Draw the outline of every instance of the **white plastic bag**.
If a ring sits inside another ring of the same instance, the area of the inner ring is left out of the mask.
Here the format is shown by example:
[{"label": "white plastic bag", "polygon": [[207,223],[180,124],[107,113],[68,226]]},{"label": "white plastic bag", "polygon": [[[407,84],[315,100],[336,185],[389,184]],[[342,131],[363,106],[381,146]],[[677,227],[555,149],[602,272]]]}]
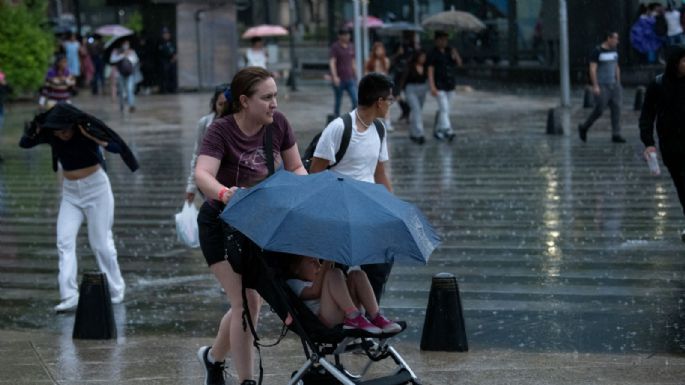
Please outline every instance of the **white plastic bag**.
[{"label": "white plastic bag", "polygon": [[175,214],[176,230],[178,241],[191,248],[196,248],[200,246],[199,239],[199,235],[197,221],[198,211],[195,205],[186,201],[181,212]]}]

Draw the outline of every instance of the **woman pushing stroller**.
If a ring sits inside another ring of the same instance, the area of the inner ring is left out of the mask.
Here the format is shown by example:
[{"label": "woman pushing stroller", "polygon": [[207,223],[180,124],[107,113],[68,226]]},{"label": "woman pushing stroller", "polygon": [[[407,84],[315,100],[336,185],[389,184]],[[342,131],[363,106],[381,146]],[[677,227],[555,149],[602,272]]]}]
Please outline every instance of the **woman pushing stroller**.
[{"label": "woman pushing stroller", "polygon": [[[203,346],[198,351],[198,356],[206,371],[205,385],[225,385],[224,358],[229,351],[238,375],[239,383],[243,385],[257,384],[253,380],[253,338],[249,330],[244,329],[240,315],[243,308],[242,281],[238,267],[246,249],[243,235],[225,224],[218,216],[238,189],[254,186],[269,175],[270,159],[275,163],[274,168],[282,167],[297,174],[307,174],[301,161],[293,130],[285,116],[277,111],[277,87],[271,73],[259,67],[247,67],[236,73],[227,92],[223,116],[213,121],[204,136],[195,167],[195,179],[206,200],[199,212],[198,219],[200,245],[208,266],[226,293],[232,309],[237,309],[237,315],[231,309],[225,313],[220,322],[217,335],[212,346]],[[254,290],[248,289],[246,296],[253,323],[256,324],[261,303],[259,296]]]},{"label": "woman pushing stroller", "polygon": [[[287,283],[292,290],[327,327],[332,328],[341,323],[346,330],[362,330],[372,334],[395,333],[403,330],[400,325],[387,319],[380,311],[371,285],[364,271],[358,268],[349,269],[346,277],[340,268],[335,267],[333,262],[329,261],[320,262],[317,258],[302,256],[293,256],[288,271],[294,278],[288,279]],[[361,311],[360,304],[366,312],[368,319]]]}]

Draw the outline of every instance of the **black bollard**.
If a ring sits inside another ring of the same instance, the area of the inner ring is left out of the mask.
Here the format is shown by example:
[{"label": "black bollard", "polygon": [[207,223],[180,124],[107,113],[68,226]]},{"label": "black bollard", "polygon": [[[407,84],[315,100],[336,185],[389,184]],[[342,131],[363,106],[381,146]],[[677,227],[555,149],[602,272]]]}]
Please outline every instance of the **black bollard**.
[{"label": "black bollard", "polygon": [[557,112],[556,108],[551,108],[548,112],[547,118],[546,133],[552,135],[563,135],[563,129],[561,125],[561,120]]},{"label": "black bollard", "polygon": [[461,352],[468,351],[468,345],[463,314],[458,285],[455,276],[449,273],[439,273],[433,276],[420,345],[421,350],[434,351],[457,351]]},{"label": "black bollard", "polygon": [[592,87],[588,86],[586,86],[584,92],[583,104],[583,108],[593,108],[594,106],[595,100],[594,95],[592,91]]},{"label": "black bollard", "polygon": [[80,288],[80,293],[72,337],[75,339],[107,339],[116,338],[117,334],[113,313],[111,299],[105,274],[98,272],[92,272],[90,273],[84,273]]},{"label": "black bollard", "polygon": [[645,86],[640,86],[636,88],[635,96],[633,110],[636,111],[641,111],[644,101]]}]

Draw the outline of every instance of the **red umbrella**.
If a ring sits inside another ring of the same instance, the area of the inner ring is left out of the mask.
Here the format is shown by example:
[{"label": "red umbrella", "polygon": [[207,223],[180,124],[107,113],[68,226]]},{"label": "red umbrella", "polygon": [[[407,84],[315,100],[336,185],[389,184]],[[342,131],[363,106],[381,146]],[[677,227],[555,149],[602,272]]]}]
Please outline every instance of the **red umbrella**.
[{"label": "red umbrella", "polygon": [[247,39],[255,37],[285,36],[288,35],[288,30],[280,25],[261,25],[248,28],[242,36],[242,37]]},{"label": "red umbrella", "polygon": [[[366,24],[368,28],[378,28],[383,27],[384,24],[382,20],[376,17],[368,15],[366,20]],[[350,29],[354,27],[354,21],[352,20],[350,21],[349,21],[345,24],[345,28]],[[360,19],[360,25],[363,24],[363,20]]]}]

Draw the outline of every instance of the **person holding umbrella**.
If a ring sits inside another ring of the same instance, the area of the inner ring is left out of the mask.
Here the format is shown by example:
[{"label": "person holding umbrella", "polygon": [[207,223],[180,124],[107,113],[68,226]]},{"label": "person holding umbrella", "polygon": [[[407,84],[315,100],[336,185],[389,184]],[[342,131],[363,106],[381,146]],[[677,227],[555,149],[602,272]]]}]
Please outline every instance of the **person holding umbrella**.
[{"label": "person holding umbrella", "polygon": [[[392,185],[385,171],[385,163],[389,160],[387,140],[385,129],[379,119],[384,118],[395,99],[392,93],[394,85],[388,76],[377,73],[371,73],[364,76],[359,84],[359,107],[348,114],[351,122],[349,143],[344,156],[340,160],[336,156],[342,144],[345,130],[345,121],[342,117],[334,120],[324,129],[318,142],[311,163],[310,172],[315,173],[330,169],[348,177],[365,182],[381,184],[392,193]],[[379,263],[360,266],[369,277],[376,299],[380,304],[383,291],[392,267],[392,263]]]},{"label": "person holding umbrella", "polygon": [[268,55],[264,48],[264,42],[262,38],[257,36],[251,38],[251,46],[246,50],[245,61],[247,66],[255,66],[263,68],[266,68],[267,64],[267,59]]},{"label": "person holding umbrella", "polygon": [[139,63],[139,59],[135,51],[130,45],[129,40],[123,40],[119,49],[114,50],[110,57],[110,63],[116,66],[118,75],[117,79],[120,109],[122,112],[124,108],[124,99],[131,113],[135,111],[135,85],[136,87],[135,75],[136,67]]},{"label": "person holding umbrella", "polygon": [[59,274],[58,278],[61,302],[53,309],[57,312],[72,311],[78,304],[76,241],[79,229],[85,218],[87,222],[90,247],[95,255],[99,269],[106,275],[112,303],[117,304],[123,302],[125,291],[125,283],[122,277],[117,259],[117,251],[113,240],[112,229],[114,214],[114,198],[108,177],[101,165],[104,161],[101,148],[113,153],[119,153],[133,172],[138,168],[137,162],[124,141],[100,120],[67,104],[58,104],[50,110],[36,116],[28,126],[19,143],[20,147],[28,149],[45,142],[51,146],[53,155],[53,168],[56,172],[58,162],[63,172],[62,197],[57,220],[57,246],[59,257]]},{"label": "person holding umbrella", "polygon": [[[232,227],[223,225],[219,215],[238,189],[253,186],[267,177],[272,170],[280,166],[303,176],[306,172],[301,161],[293,130],[285,116],[277,111],[277,86],[272,74],[263,68],[247,67],[236,73],[227,92],[223,116],[210,125],[203,139],[195,169],[195,179],[206,200],[197,216],[201,249],[210,269],[225,291],[232,308],[222,317],[217,335],[212,346],[203,346],[197,351],[198,358],[205,368],[205,384],[224,385],[224,358],[229,351],[242,385],[257,384],[253,380],[253,363],[252,336],[249,330],[245,330],[240,315],[244,306],[242,292],[240,261],[249,248],[245,237]],[[247,304],[256,326],[261,304],[259,295],[249,288],[246,292]]]}]

